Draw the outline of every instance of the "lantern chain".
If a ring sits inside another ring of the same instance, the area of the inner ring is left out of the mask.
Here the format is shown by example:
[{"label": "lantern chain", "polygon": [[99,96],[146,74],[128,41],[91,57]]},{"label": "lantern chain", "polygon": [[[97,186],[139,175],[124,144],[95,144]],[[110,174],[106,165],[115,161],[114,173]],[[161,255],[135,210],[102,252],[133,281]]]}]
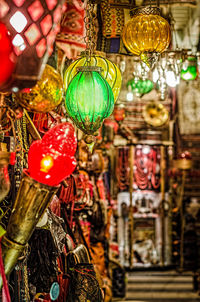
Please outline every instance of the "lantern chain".
[{"label": "lantern chain", "polygon": [[88,63],[91,59],[92,54],[93,55],[95,47],[95,40],[94,42],[95,34],[95,18],[96,20],[95,6],[90,0],[86,0],[85,3],[85,8],[86,14],[84,19],[86,31],[86,36],[85,34],[84,40],[86,44],[86,59]]}]

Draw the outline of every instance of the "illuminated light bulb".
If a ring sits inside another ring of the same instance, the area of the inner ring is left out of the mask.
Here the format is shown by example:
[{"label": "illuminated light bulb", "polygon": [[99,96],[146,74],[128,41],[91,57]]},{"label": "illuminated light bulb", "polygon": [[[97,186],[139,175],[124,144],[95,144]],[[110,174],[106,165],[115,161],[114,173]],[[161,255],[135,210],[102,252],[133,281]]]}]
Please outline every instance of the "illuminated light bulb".
[{"label": "illuminated light bulb", "polygon": [[14,46],[19,47],[25,46],[24,41],[24,40],[20,34],[17,34],[14,38],[12,42]]},{"label": "illuminated light bulb", "polygon": [[178,81],[174,72],[175,71],[170,70],[166,72],[166,82],[168,86],[172,87],[176,87],[176,86],[178,83]]},{"label": "illuminated light bulb", "polygon": [[41,167],[40,171],[47,173],[49,172],[49,170],[53,167],[54,163],[54,158],[53,160],[52,156],[47,155],[41,160],[40,165]]},{"label": "illuminated light bulb", "polygon": [[128,85],[128,92],[126,96],[127,101],[133,101],[134,98],[131,85]]},{"label": "illuminated light bulb", "polygon": [[153,72],[153,82],[156,83],[158,81],[159,77],[159,73],[157,68],[155,68]]},{"label": "illuminated light bulb", "polygon": [[142,149],[143,154],[147,155],[148,154],[150,153],[150,147],[148,146],[144,146]]},{"label": "illuminated light bulb", "polygon": [[23,31],[27,24],[27,20],[23,14],[19,11],[17,11],[10,19],[10,23],[17,32],[20,33]]},{"label": "illuminated light bulb", "polygon": [[133,101],[133,97],[134,99],[133,94],[132,92],[128,92],[126,97],[127,99],[127,101]]}]

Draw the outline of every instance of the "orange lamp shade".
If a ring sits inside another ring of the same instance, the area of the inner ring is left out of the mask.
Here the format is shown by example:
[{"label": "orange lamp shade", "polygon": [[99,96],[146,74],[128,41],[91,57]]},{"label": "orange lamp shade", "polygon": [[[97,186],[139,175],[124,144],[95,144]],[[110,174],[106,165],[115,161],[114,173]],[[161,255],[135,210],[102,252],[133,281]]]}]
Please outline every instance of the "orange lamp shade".
[{"label": "orange lamp shade", "polygon": [[158,53],[162,53],[169,45],[171,37],[170,25],[164,18],[160,16],[160,9],[156,7],[147,6],[147,7],[138,8],[133,11],[131,20],[125,25],[123,32],[122,38],[125,45],[130,52],[141,57],[142,61],[144,61],[147,65],[151,66],[154,60],[154,58]]}]

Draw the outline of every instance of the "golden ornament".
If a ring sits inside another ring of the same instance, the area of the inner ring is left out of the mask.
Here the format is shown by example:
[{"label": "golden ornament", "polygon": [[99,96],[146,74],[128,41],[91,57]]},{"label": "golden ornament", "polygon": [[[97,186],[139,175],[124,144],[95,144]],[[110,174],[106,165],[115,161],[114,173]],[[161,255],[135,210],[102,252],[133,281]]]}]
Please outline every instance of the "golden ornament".
[{"label": "golden ornament", "polygon": [[14,100],[29,111],[45,113],[50,111],[57,107],[61,103],[63,96],[64,91],[62,79],[60,75],[52,66],[46,65],[43,73],[41,78],[33,88],[23,90],[18,93],[13,95]]},{"label": "golden ornament", "polygon": [[158,102],[154,101],[149,101],[146,106],[144,106],[142,114],[143,114],[143,117],[146,123],[154,127],[158,127],[162,126],[167,123],[167,122],[169,118],[169,113],[165,106],[162,104]]}]

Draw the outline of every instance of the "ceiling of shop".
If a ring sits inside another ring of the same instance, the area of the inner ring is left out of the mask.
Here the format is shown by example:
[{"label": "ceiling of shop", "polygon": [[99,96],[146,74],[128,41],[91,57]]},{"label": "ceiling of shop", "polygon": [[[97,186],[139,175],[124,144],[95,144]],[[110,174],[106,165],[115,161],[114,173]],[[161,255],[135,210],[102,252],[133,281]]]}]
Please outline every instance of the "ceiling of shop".
[{"label": "ceiling of shop", "polygon": [[200,21],[199,23],[200,17],[200,0],[196,0],[196,5],[185,5],[187,4],[181,5],[179,4],[175,5],[171,5],[171,13],[173,17],[174,21],[174,26],[176,33],[176,37],[172,37],[177,41],[174,41],[174,46],[176,43],[178,47],[187,49],[188,48],[193,48],[193,51],[197,45],[199,41],[200,29],[199,31]]}]

